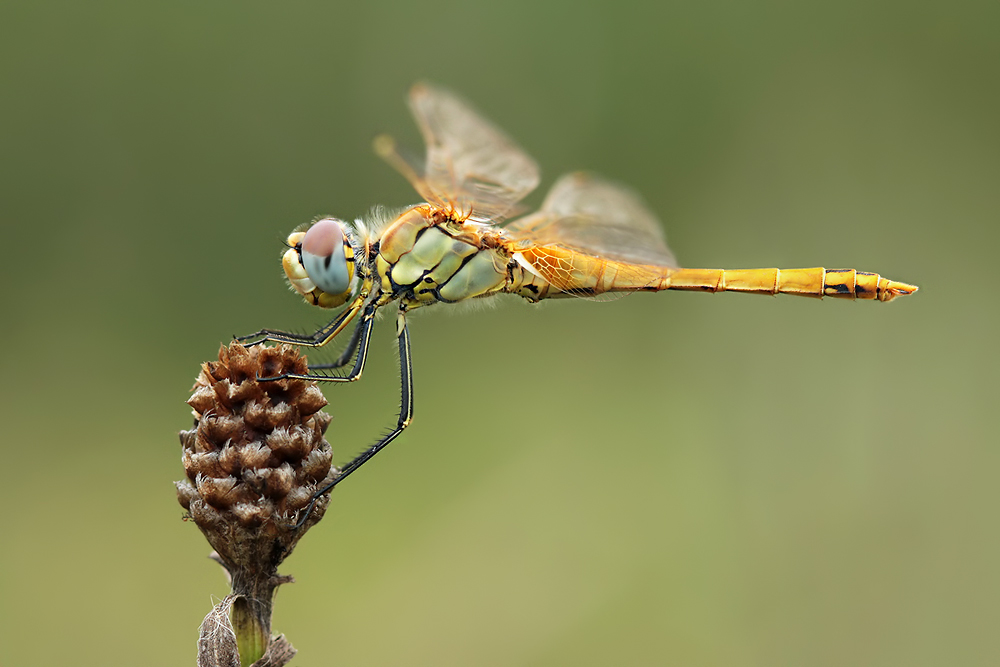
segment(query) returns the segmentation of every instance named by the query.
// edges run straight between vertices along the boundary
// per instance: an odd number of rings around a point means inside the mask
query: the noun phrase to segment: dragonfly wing
[[[654,214],[649,211],[639,196],[631,190],[591,174],[580,172],[564,175],[552,188],[538,212],[510,223],[505,229],[510,240],[534,246],[556,245],[606,260],[650,266],[677,267],[676,260],[666,244],[662,227]]]
[[[433,204],[443,207],[453,207],[475,219],[496,221],[511,211],[518,201],[538,186],[539,174],[536,162],[501,131],[482,117],[460,98],[447,90],[421,82],[411,89],[409,103],[427,146],[427,153],[422,182],[424,187],[417,189]]]

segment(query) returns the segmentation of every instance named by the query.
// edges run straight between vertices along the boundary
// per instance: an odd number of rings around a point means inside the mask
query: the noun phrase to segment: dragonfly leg
[[[329,375],[317,373],[288,373],[266,378],[256,378],[261,382],[272,381],[284,379],[298,379],[322,382],[352,382],[358,380],[363,372],[367,357],[376,310],[374,304],[369,304],[349,341],[348,348],[344,353],[350,353],[353,347],[357,349],[353,368],[345,375]],[[345,354],[341,356],[349,358],[351,354]],[[346,362],[334,367],[345,366]]]
[[[345,348],[340,355],[334,362],[323,364],[310,364],[309,368],[313,370],[328,370],[341,368],[347,365],[353,359],[361,338],[362,332],[362,328],[364,320],[362,319],[355,327]]]
[[[401,309],[397,317],[397,332],[401,374],[401,395],[400,408],[397,424],[389,432],[347,464],[333,481],[315,493],[302,516],[295,525],[296,529],[302,526],[308,518],[317,500],[355,471],[396,438],[412,422],[413,410],[413,400],[410,347],[410,339],[404,313]]]
[[[325,345],[342,331],[357,315],[364,305],[365,295],[359,295],[344,311],[329,323],[311,335],[303,335],[268,329],[264,329],[249,335],[236,337],[236,340],[250,347],[266,342],[284,343],[308,347],[321,347]]]

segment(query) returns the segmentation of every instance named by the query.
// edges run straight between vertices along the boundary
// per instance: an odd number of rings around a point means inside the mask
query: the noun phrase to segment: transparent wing
[[[532,159],[500,130],[483,118],[461,99],[449,91],[421,82],[411,89],[409,100],[411,110],[425,140],[427,151],[425,163],[399,152],[393,140],[383,137],[376,141],[376,151],[407,178],[415,188],[429,203],[442,208],[452,208],[480,221],[497,221],[510,212],[519,201],[536,187],[539,181],[538,167]]]
[[[677,267],[676,260],[666,244],[662,228],[658,220],[646,207],[638,195],[629,189],[591,174],[580,172],[564,175],[552,188],[539,211],[509,224],[505,230],[510,241],[536,246],[555,245],[607,260],[652,266]]]

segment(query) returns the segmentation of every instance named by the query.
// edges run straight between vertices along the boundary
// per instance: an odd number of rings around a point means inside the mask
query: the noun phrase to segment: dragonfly
[[[665,240],[660,223],[634,191],[590,173],[571,173],[558,179],[537,212],[524,215],[518,203],[539,184],[539,170],[533,158],[455,93],[423,82],[410,89],[409,104],[427,147],[422,159],[402,149],[391,137],[376,138],[375,152],[403,175],[425,201],[391,214],[377,210],[368,218],[350,222],[326,216],[290,233],[282,262],[289,285],[312,306],[344,309],[316,333],[304,335],[266,329],[238,339],[250,345],[271,342],[322,348],[355,323],[344,350],[334,362],[311,367],[309,374],[287,374],[263,380],[290,378],[337,383],[353,382],[362,377],[377,310],[396,302],[396,331],[401,372],[401,400],[397,422],[386,434],[342,468],[337,479],[314,495],[314,500],[348,477],[398,436],[413,420],[413,390],[407,314],[418,308],[511,294],[535,303],[550,298],[671,290],[776,294],[886,301],[915,292],[918,287],[854,269],[704,269],[679,267]],[[328,371],[350,367],[343,375]]]

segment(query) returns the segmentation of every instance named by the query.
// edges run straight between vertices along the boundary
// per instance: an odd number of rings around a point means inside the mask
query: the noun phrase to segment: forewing
[[[666,244],[662,228],[658,220],[647,208],[639,196],[629,189],[591,174],[581,172],[565,175],[555,184],[538,212],[510,223],[506,228],[509,239],[539,246],[557,245],[605,259],[634,264],[668,267],[677,267],[676,260]]]
[[[444,207],[452,206],[467,213],[471,211],[473,219],[497,221],[513,209],[515,204],[536,187],[539,181],[538,167],[532,159],[500,130],[483,118],[459,97],[444,89],[424,83],[413,86],[410,94],[410,106],[428,148],[423,176],[424,191],[420,191],[433,204]]]

